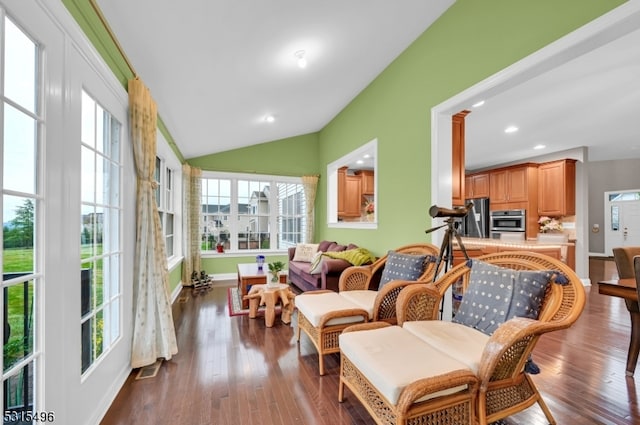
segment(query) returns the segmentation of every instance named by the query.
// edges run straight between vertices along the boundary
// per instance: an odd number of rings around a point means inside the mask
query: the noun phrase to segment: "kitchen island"
[[[495,239],[483,238],[474,238],[462,237],[462,242],[470,258],[491,253],[509,251],[531,251],[547,255],[560,260],[566,264],[573,270],[575,270],[575,244],[573,240],[565,243],[553,242],[543,242],[533,239],[514,242]],[[454,241],[454,265],[464,260],[464,255],[457,245],[457,241]]]

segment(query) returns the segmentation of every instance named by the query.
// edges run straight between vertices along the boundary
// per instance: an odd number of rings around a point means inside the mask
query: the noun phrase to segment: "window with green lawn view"
[[[120,334],[121,277],[121,243],[120,239],[121,213],[120,183],[121,177],[121,142],[122,125],[94,99],[83,90],[82,97],[81,166],[82,171],[81,192],[81,210],[80,222],[81,230],[81,310],[80,314],[81,338],[81,369],[83,373],[104,353],[108,350]]]
[[[44,277],[41,270],[42,241],[36,236],[42,224],[41,209],[43,200],[38,182],[41,171],[38,159],[41,147],[41,134],[45,122],[41,113],[40,103],[41,95],[38,83],[41,77],[40,65],[41,49],[31,38],[9,18],[5,16],[0,27],[0,50],[3,54],[3,59],[0,88],[2,103],[0,122],[2,133],[0,144],[2,155],[2,237],[3,241],[1,261],[3,274],[0,306],[3,314],[3,350],[2,363],[3,399],[5,411],[17,411],[28,412],[33,410],[38,389],[39,360],[43,354],[38,343],[40,332],[37,319],[42,305],[39,301]],[[4,424],[19,423],[5,416]]]
[[[306,223],[306,208],[303,185],[300,178],[292,177],[245,175],[238,175],[206,173],[202,180],[201,212],[200,217],[201,251],[225,251],[272,250],[285,249],[305,241]]]

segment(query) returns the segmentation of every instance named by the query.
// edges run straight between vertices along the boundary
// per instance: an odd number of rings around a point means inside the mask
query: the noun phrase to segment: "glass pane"
[[[7,195],[3,195],[3,273],[12,272],[30,273],[34,271],[34,241],[35,219],[35,205],[34,200],[26,198]]]
[[[36,59],[37,49],[35,44],[17,27],[9,19],[5,19],[5,50],[4,87],[6,96],[32,113],[36,113]]]
[[[101,307],[104,301],[103,280],[103,259],[98,259],[95,263],[94,272],[94,276],[93,285],[95,300],[95,307]]]
[[[95,233],[94,231],[95,237],[94,243],[95,249],[95,255],[101,255],[103,250],[102,251],[102,246],[104,234],[104,228],[103,224],[104,216],[102,207],[96,207],[95,222]]]
[[[100,155],[96,155],[95,168],[95,180],[96,184],[95,189],[95,202],[99,204],[103,204],[105,197],[105,185],[106,185],[105,181],[108,181],[108,176],[105,176],[105,165],[107,173],[110,169],[109,164],[104,164],[104,159]]]
[[[611,205],[611,230],[616,231],[618,231],[620,223],[619,222],[619,206],[617,206],[613,205],[612,207]]]
[[[96,228],[95,221],[96,216],[95,211],[95,207],[92,206],[82,205],[81,226],[81,259],[92,257],[95,255],[94,249],[95,229]]]
[[[98,152],[102,152],[104,147],[105,141],[105,128],[104,126],[105,114],[107,114],[102,107],[98,104],[96,104],[96,110],[95,114],[96,122],[96,130],[95,128],[96,142],[95,147]]]
[[[4,149],[3,168],[4,188],[27,193],[35,193],[36,189],[35,166],[36,168],[36,121],[32,118],[28,116],[7,104],[4,104]]]
[[[91,147],[95,147],[95,126],[96,122],[95,115],[95,109],[96,105],[94,100],[84,91],[82,93],[81,108],[82,112],[81,123],[81,142]]]
[[[120,280],[119,278],[120,264],[120,255],[112,255],[110,258],[110,265],[109,269],[105,273],[105,285],[109,285],[110,289],[109,290],[110,297],[114,297],[120,293],[120,288],[119,284]]]
[[[30,281],[3,288],[7,312],[7,323],[5,323],[4,337],[6,341],[4,345],[4,369],[5,371],[24,358],[33,352],[34,327],[33,306],[33,281]]]
[[[27,422],[20,421],[18,417],[11,417],[11,412],[15,412],[26,411],[31,411],[33,407],[34,379],[35,370],[34,369],[34,362],[31,362],[26,365],[16,374],[10,377],[4,381],[4,399],[5,417],[4,424],[26,424]],[[7,412],[10,412],[7,418]]]
[[[174,255],[173,238],[174,240],[173,235],[166,237],[166,251],[167,257],[170,257]]]
[[[112,117],[110,117],[110,141],[109,139],[110,147],[110,158],[114,161],[119,163],[120,148],[119,147],[120,143],[121,131],[121,124],[116,120]]]
[[[91,318],[81,324],[81,361],[82,365],[81,368],[82,372],[85,372],[92,362],[92,331],[91,333],[93,319]]]
[[[95,155],[93,151],[83,146],[81,149],[81,162],[82,160],[81,169],[81,198],[82,202],[95,203]]]
[[[93,271],[90,263],[85,262],[81,266],[81,317],[83,317],[90,312],[93,305],[91,286],[92,288]]]
[[[111,166],[109,180],[110,180],[109,187],[109,198],[105,199],[108,205],[115,206],[120,206],[120,192],[119,194],[120,186],[120,168],[118,164],[112,163]]]
[[[94,322],[93,322],[95,326],[92,330],[94,334],[94,338],[93,340],[95,353],[94,354],[93,359],[97,358],[102,354],[104,346],[103,334],[104,328],[103,311],[101,310],[97,312]]]

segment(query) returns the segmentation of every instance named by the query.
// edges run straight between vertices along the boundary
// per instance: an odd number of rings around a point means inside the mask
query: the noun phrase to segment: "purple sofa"
[[[321,273],[315,274],[310,274],[311,263],[305,262],[293,261],[296,248],[293,247],[288,249],[289,262],[288,269],[289,281],[298,288],[303,291],[309,291],[325,289],[338,291],[338,284],[341,273],[352,264],[344,260],[325,258],[322,265],[322,269]],[[352,244],[346,245],[341,245],[335,242],[329,241],[323,241],[319,243],[318,250],[323,252],[334,251],[343,251],[347,249],[354,249],[358,247]]]

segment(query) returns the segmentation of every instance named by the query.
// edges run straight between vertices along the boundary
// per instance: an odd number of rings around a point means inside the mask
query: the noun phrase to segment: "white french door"
[[[627,246],[640,246],[640,190],[623,191],[605,192],[605,251],[608,255],[612,255],[612,249],[616,247]]]

